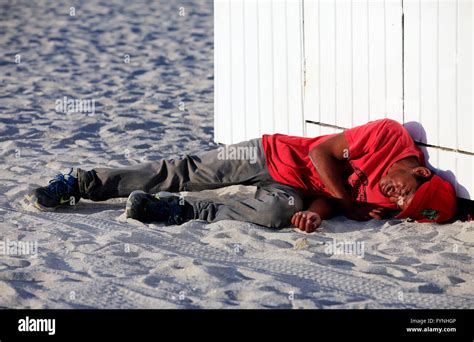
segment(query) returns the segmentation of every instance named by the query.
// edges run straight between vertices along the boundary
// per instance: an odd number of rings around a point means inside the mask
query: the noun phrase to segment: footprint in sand
[[[433,283],[428,283],[430,284],[420,285],[418,288],[419,292],[421,293],[436,294],[440,294],[444,292],[444,289],[439,286],[438,285]]]
[[[0,263],[0,271],[7,270],[14,270],[19,268],[23,268],[27,267],[31,265],[31,262],[26,260],[20,259],[5,259],[7,260],[2,260]]]
[[[273,240],[267,240],[267,242],[279,248],[293,248],[293,245],[291,243],[281,240],[275,239],[271,239]]]
[[[451,283],[451,284],[455,285],[467,282],[463,279],[458,277],[452,276],[448,276],[448,278]]]
[[[419,264],[421,263],[419,259],[412,257],[402,256],[398,258],[397,257],[396,264],[407,266],[411,266],[415,264]]]
[[[230,283],[235,283],[240,282],[244,280],[254,280],[251,278],[246,276],[235,269],[236,268],[230,267],[229,267],[208,266],[206,268],[209,275],[214,277],[218,279],[225,280],[225,282]]]
[[[213,237],[217,239],[227,239],[231,237],[228,234],[224,233],[218,233],[213,236]]]
[[[447,253],[442,253],[441,256],[445,258],[463,263],[467,264],[471,264],[472,260],[472,259],[469,255],[458,253],[449,253],[445,252]]]

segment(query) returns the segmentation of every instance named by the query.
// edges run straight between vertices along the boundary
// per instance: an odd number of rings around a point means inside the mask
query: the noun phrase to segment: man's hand
[[[379,220],[385,219],[388,215],[387,210],[381,207],[378,207],[368,203],[362,204],[355,204],[349,208],[345,208],[345,214],[347,218],[358,221],[365,221],[369,220],[373,218]]]
[[[309,211],[301,211],[296,213],[292,216],[291,223],[296,227],[305,232],[310,233],[316,230],[321,224],[322,220],[319,214]]]

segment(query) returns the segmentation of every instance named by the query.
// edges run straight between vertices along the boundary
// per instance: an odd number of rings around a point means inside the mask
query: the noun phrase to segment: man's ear
[[[417,167],[413,168],[412,172],[424,178],[428,178],[431,177],[432,173],[428,168],[419,166],[421,167]]]

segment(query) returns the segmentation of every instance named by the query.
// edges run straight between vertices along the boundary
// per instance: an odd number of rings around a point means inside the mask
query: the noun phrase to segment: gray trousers
[[[81,197],[95,201],[101,201],[117,197],[127,197],[133,190],[142,190],[149,193],[156,193],[162,191],[174,192],[187,191],[196,191],[219,188],[232,185],[254,185],[258,187],[254,197],[242,201],[232,200],[218,201],[184,198],[194,209],[189,211],[187,219],[200,219],[212,222],[223,220],[236,220],[249,222],[264,226],[277,228],[290,226],[290,220],[293,214],[304,209],[306,198],[304,193],[300,190],[273,180],[268,171],[261,139],[254,139],[236,144],[226,146],[194,155],[185,155],[180,158],[163,160],[116,169],[104,168],[99,168],[88,171],[78,169],[77,173]]]

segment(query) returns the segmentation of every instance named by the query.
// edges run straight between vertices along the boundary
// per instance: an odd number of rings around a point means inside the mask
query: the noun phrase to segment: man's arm
[[[308,208],[307,211],[313,212],[318,214],[322,220],[327,220],[337,215],[341,212],[338,207],[331,198],[323,197],[316,197],[312,202]]]
[[[310,205],[306,211],[301,211],[294,214],[290,222],[296,227],[308,233],[310,233],[317,229],[321,224],[323,220],[329,219],[338,214],[338,206],[334,205],[333,200],[329,198],[325,197],[316,197]]]
[[[319,175],[322,182],[333,198],[332,205],[338,207],[348,218],[356,220],[368,220],[372,218],[380,219],[382,216],[382,208],[374,208],[374,206],[367,206],[365,207],[355,206],[349,194],[344,187],[344,183],[342,178],[343,162],[349,159],[349,146],[344,134],[341,133],[315,146],[309,153],[310,158]]]
[[[352,208],[352,201],[350,196],[347,192],[343,185],[342,174],[342,163],[349,158],[349,147],[346,139],[343,133],[341,133],[317,145],[309,152],[309,156],[321,179],[326,188],[335,200],[336,199],[344,212]]]
[[[308,233],[314,232],[321,224],[323,220],[329,219],[341,213],[341,210],[339,205],[335,203],[335,199],[321,196],[314,199],[307,210],[298,212],[292,216],[291,223],[296,227]],[[368,215],[372,218],[378,219],[382,219],[384,215],[383,210],[375,208],[371,208]]]

